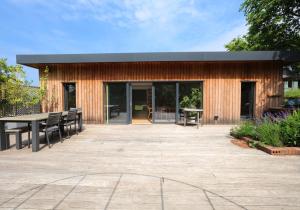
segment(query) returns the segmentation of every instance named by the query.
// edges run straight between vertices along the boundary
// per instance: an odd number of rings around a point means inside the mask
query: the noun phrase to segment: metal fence
[[[0,117],[14,116],[30,114],[35,114],[40,113],[40,104],[33,105],[33,106],[26,107],[22,106],[15,106],[8,104],[3,100],[1,101],[0,99]]]

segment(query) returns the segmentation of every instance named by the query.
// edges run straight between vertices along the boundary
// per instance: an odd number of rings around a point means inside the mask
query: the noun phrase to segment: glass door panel
[[[255,93],[255,82],[242,82],[241,85],[241,118],[253,118],[254,116],[254,111]]]
[[[176,110],[176,83],[171,83],[162,82],[158,83],[154,83],[155,91],[155,110],[154,114],[155,122],[166,122],[173,123],[175,122]]]
[[[111,124],[124,124],[128,123],[128,115],[129,117],[128,108],[128,102],[127,98],[128,92],[127,90],[128,88],[126,83],[107,83],[105,89],[105,103],[104,107],[106,123]]]
[[[76,84],[74,83],[65,83],[64,86],[64,110],[66,111],[71,109],[69,108],[76,108]]]
[[[202,109],[203,107],[203,83],[200,81],[196,82],[179,82],[179,118],[178,116],[179,121],[183,122],[184,117],[183,113],[183,109],[186,108],[193,108]]]

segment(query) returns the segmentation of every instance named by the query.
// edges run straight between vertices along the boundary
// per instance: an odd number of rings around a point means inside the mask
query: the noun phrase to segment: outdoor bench
[[[9,129],[5,129],[6,139],[7,148],[11,147],[10,146],[10,135],[15,135],[16,143],[16,149],[18,150],[22,148],[22,133],[24,133],[28,132],[28,147],[30,147],[30,130],[28,126],[26,128],[26,126],[24,127],[15,128]]]

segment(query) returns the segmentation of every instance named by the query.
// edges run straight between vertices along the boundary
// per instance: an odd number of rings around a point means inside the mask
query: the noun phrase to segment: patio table
[[[197,114],[196,122],[197,126],[197,130],[199,128],[200,114],[203,114],[203,109],[197,109],[189,108],[185,108],[183,109],[184,117],[184,125],[185,127],[187,123],[188,113],[191,112],[196,112]],[[202,124],[202,119],[201,121],[201,126]]]
[[[39,151],[39,145],[40,141],[39,136],[39,130],[40,122],[43,121],[47,120],[48,116],[48,113],[42,113],[40,114],[23,115],[19,116],[9,117],[0,118],[0,151],[8,149],[7,147],[5,133],[5,123],[11,122],[24,123],[29,123],[31,124],[32,132],[32,152],[36,152]],[[78,112],[77,113],[78,117],[79,131],[83,130],[82,129],[82,112],[80,111]],[[63,117],[67,116],[68,112],[69,111],[61,112]]]

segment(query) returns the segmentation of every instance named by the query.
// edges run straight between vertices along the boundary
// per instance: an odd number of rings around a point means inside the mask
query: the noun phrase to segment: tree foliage
[[[48,68],[45,69],[45,75],[41,79],[42,83],[40,88],[33,88],[31,85],[32,82],[26,80],[26,75],[21,65],[8,65],[6,59],[0,59],[0,91],[1,95],[0,99],[5,103],[9,105],[27,106],[31,106],[36,104],[40,102],[44,97],[46,93],[46,82],[48,75]]]
[[[225,46],[229,51],[252,50],[300,50],[300,0],[245,0],[241,7],[241,11],[244,12],[249,30],[247,34],[242,37],[237,37]]]
[[[249,46],[248,41],[247,41],[245,36],[241,37],[238,37],[233,39],[233,40],[224,46],[230,51],[244,51],[249,50]]]

